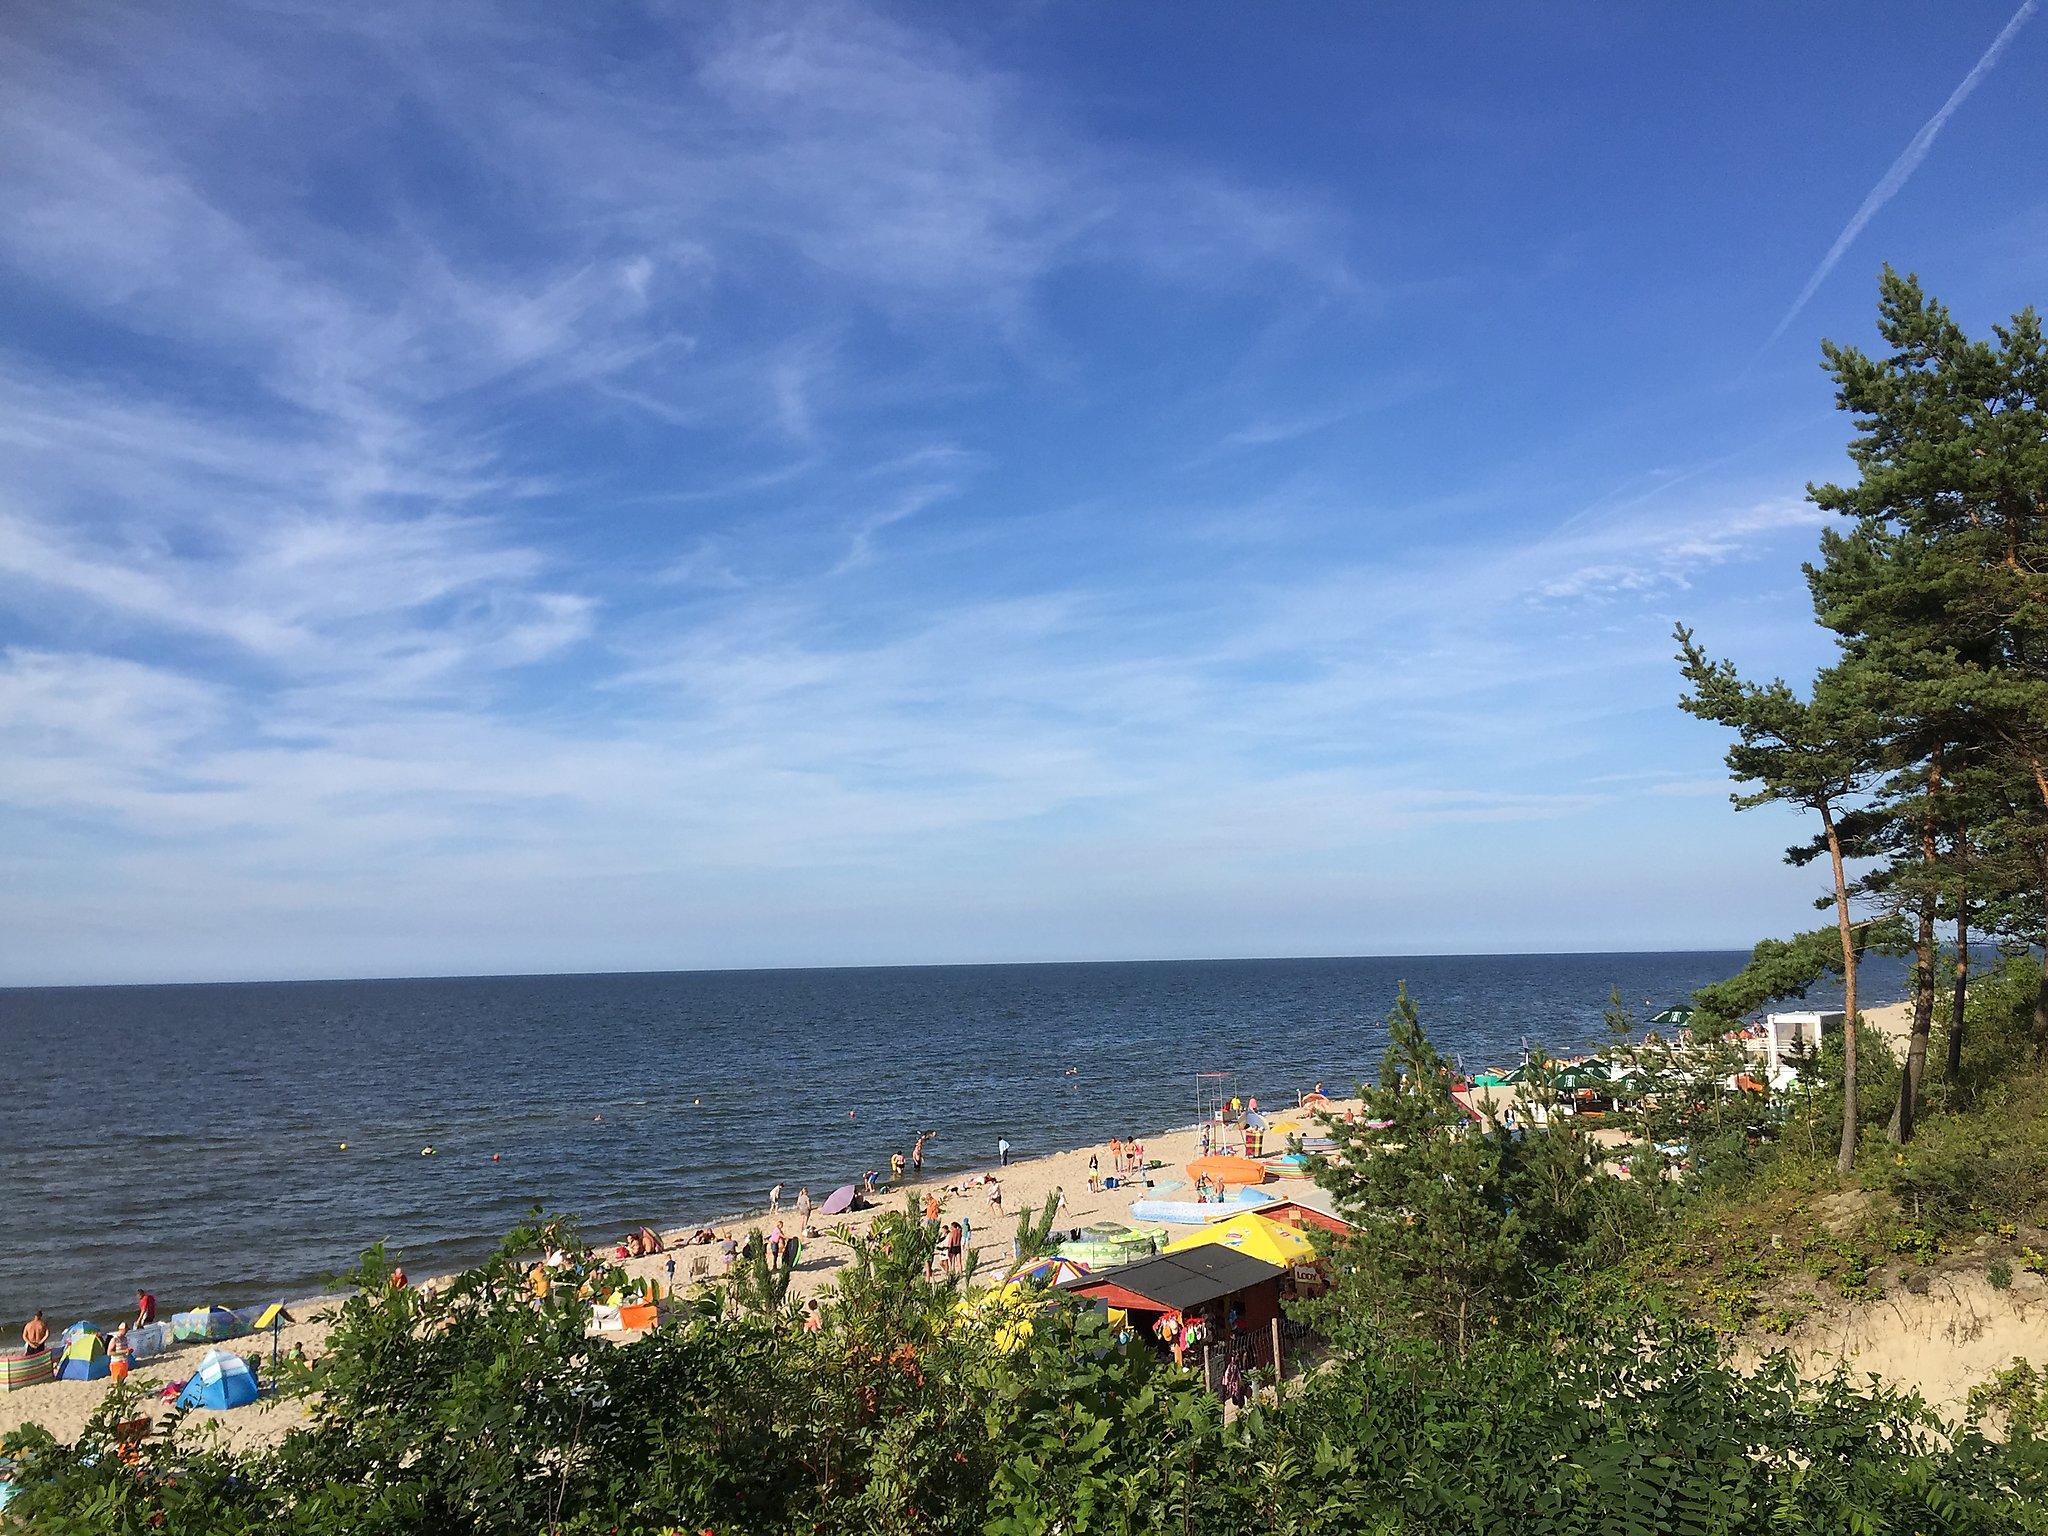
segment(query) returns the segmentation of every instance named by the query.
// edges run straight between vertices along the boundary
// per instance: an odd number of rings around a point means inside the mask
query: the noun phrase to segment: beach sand
[[[1142,1138],[1147,1156],[1167,1165],[1150,1175],[1160,1185],[1089,1193],[1087,1162],[1092,1154],[1111,1172],[1107,1142],[919,1181],[884,1187],[871,1207],[839,1218],[812,1217],[818,1236],[807,1243],[790,1289],[798,1301],[825,1288],[847,1261],[848,1249],[832,1228],[865,1232],[880,1213],[939,1190],[943,1220],[967,1219],[985,1281],[1004,1273],[1017,1225],[1056,1189],[1064,1190],[1068,1208],[1055,1224],[1064,1230],[1106,1221],[1130,1222],[1130,1205],[1147,1194],[1191,1199],[1184,1165],[1199,1153],[1199,1127],[1187,1127]],[[1816,1369],[1840,1360],[1922,1390],[1953,1409],[1970,1383],[2018,1353],[2048,1360],[2032,1296],[1973,1294],[1967,1349],[1930,1298],[1912,1299],[1926,1315],[1907,1330],[1872,1327],[1860,1314],[1813,1321],[1811,1336],[1783,1340],[1797,1356],[1813,1355]],[[0,1395],[0,1436],[23,1423],[39,1423],[62,1439],[75,1437],[110,1385],[102,1382],[52,1383]],[[225,1413],[194,1413],[187,1425],[207,1427],[235,1448],[273,1443],[307,1417],[304,1403],[265,1404]],[[671,1247],[667,1253],[622,1262],[628,1274],[665,1279],[667,1259],[675,1258],[678,1286],[687,1287],[698,1262],[714,1277],[719,1262],[715,1245]],[[301,1343],[317,1358],[327,1332],[316,1302],[293,1306],[301,1321],[282,1330],[277,1343],[284,1353]],[[1903,1058],[1910,1021],[1910,1003],[1896,1002],[1865,1009],[1864,1016]],[[147,1363],[136,1376],[161,1383],[187,1375],[208,1346],[194,1344]],[[719,1236],[772,1231],[773,1217],[759,1211],[712,1226]],[[992,1214],[984,1187],[944,1193],[985,1172],[997,1174],[1003,1191],[1003,1213]],[[269,1355],[269,1338],[247,1337],[224,1345],[235,1353]],[[1276,1179],[1266,1186],[1283,1195],[1314,1189],[1306,1179]],[[796,1187],[784,1192],[785,1230],[794,1232]],[[1276,1121],[1308,1118],[1269,1102],[1264,1109]],[[1356,1099],[1331,1104],[1335,1116],[1357,1108]],[[1619,1131],[1595,1131],[1602,1139],[1623,1137]],[[830,1189],[810,1190],[820,1204]],[[691,1228],[662,1234],[670,1241]]]
[[[1193,1199],[1184,1165],[1200,1153],[1200,1129],[1192,1126],[1140,1138],[1146,1157],[1166,1163],[1150,1175],[1159,1187],[1138,1186],[1090,1194],[1087,1161],[1097,1155],[1105,1174],[1113,1173],[1107,1141],[1031,1158],[1014,1158],[1009,1167],[988,1166],[882,1187],[869,1208],[837,1217],[812,1216],[816,1237],[806,1244],[791,1283],[791,1296],[800,1300],[825,1288],[848,1261],[848,1246],[832,1231],[841,1225],[863,1234],[883,1210],[901,1209],[907,1194],[921,1203],[928,1189],[940,1193],[942,1220],[968,1220],[984,1282],[1000,1278],[1009,1262],[1013,1237],[1023,1217],[1036,1214],[1053,1191],[1064,1190],[1068,1207],[1054,1224],[1062,1230],[1107,1221],[1130,1223],[1130,1205],[1148,1195]],[[106,1381],[54,1382],[0,1394],[0,1436],[25,1423],[38,1423],[62,1440],[75,1438],[112,1383]],[[219,1433],[225,1444],[241,1449],[275,1442],[307,1418],[305,1403],[267,1403],[221,1413],[194,1412],[185,1423]],[[209,1346],[270,1358],[268,1334],[230,1340],[218,1346],[190,1344],[136,1368],[136,1379],[163,1383],[187,1377]],[[719,1262],[716,1245],[671,1246],[665,1253],[620,1263],[633,1276],[666,1279],[666,1260],[675,1259],[678,1289],[686,1289],[699,1260],[715,1278]],[[294,1304],[291,1311],[302,1320],[279,1332],[281,1354],[302,1343],[317,1361],[327,1332],[320,1303]],[[775,1220],[763,1210],[711,1226],[719,1236],[771,1231]],[[992,1213],[984,1186],[949,1195],[944,1191],[985,1173],[996,1174],[1003,1193],[1002,1215]],[[786,1184],[781,1207],[786,1232],[794,1233],[797,1186]],[[1297,1119],[1313,1134],[1307,1116],[1267,1101],[1261,1107],[1276,1122]],[[1270,1180],[1266,1187],[1284,1195],[1314,1189],[1307,1179]],[[1328,1106],[1338,1116],[1358,1106],[1351,1099]],[[814,1202],[822,1204],[830,1188],[811,1189]],[[169,1406],[159,1400],[148,1411],[158,1418]],[[667,1243],[695,1228],[662,1233]],[[586,1232],[586,1240],[596,1242],[606,1234]]]

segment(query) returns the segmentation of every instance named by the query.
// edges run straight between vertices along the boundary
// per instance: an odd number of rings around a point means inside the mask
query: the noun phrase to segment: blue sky
[[[1839,7],[1080,5],[312,5],[24,6],[0,44],[0,981],[30,982],[1016,959],[1722,946],[1809,923],[1810,876],[1778,865],[1789,823],[1728,808],[1717,733],[1674,709],[1673,619],[1756,670],[1801,673],[1820,657],[1797,568],[1815,536],[1802,485],[1845,468],[1817,338],[1867,341],[1878,264],[1913,268],[1975,328],[2048,295],[2048,24],[2002,3]]]

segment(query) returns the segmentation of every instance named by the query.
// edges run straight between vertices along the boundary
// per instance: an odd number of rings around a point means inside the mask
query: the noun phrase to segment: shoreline
[[[1090,1193],[1087,1160],[1096,1155],[1108,1166],[1107,1138],[1035,1156],[883,1183],[865,1208],[825,1219],[813,1212],[814,1237],[806,1243],[790,1284],[789,1298],[797,1303],[828,1286],[847,1261],[847,1249],[834,1233],[841,1225],[862,1234],[884,1210],[899,1209],[901,1200],[938,1193],[944,1219],[964,1219],[971,1227],[967,1245],[982,1252],[976,1278],[1006,1263],[1012,1237],[1024,1216],[1037,1214],[1048,1194],[1062,1190],[1068,1203],[1058,1225],[1077,1228],[1112,1221],[1130,1224],[1129,1207],[1135,1200],[1186,1186],[1183,1165],[1199,1153],[1200,1122],[1137,1136],[1148,1156],[1165,1162],[1150,1184]],[[655,1228],[667,1246],[662,1253],[615,1262],[631,1277],[666,1280],[666,1264],[674,1259],[678,1293],[716,1279],[717,1244],[676,1245],[674,1239],[703,1229],[744,1241],[749,1230],[771,1231],[776,1217],[763,1207],[696,1224]],[[26,1423],[40,1423],[63,1441],[73,1439],[113,1383],[105,1378],[90,1382],[51,1382],[0,1394],[0,1437]],[[307,1418],[306,1403],[265,1401],[245,1409],[194,1416],[235,1448],[273,1444]],[[191,1341],[136,1366],[131,1379],[162,1383],[187,1375],[209,1347],[270,1356],[273,1335],[265,1332],[217,1342]],[[329,1326],[317,1313],[346,1299],[331,1291],[284,1302],[297,1320],[275,1332],[280,1357],[301,1344],[317,1359]],[[1272,1177],[1266,1185],[1282,1195],[1315,1189],[1307,1179]],[[1002,1186],[1003,1210],[994,1214],[986,1199],[989,1177]],[[793,1228],[796,1193],[786,1182],[781,1219]],[[613,1243],[588,1230],[579,1234],[593,1252],[606,1253]],[[1304,1118],[1310,1111],[1266,1105],[1274,1120]],[[1340,1116],[1356,1099],[1333,1100],[1326,1108]],[[414,1285],[442,1284],[449,1274],[415,1277]],[[155,1418],[169,1406],[154,1399],[146,1410]],[[52,1339],[68,1322],[52,1320]],[[812,1190],[817,1205],[832,1191]],[[159,1318],[168,1319],[174,1307],[160,1307]]]
[[[1167,1166],[1154,1173],[1158,1186],[1091,1194],[1087,1188],[1087,1158],[1092,1154],[1107,1160],[1107,1138],[1012,1161],[1006,1168],[993,1161],[883,1184],[866,1208],[822,1220],[813,1212],[813,1236],[791,1280],[790,1298],[799,1302],[828,1285],[846,1261],[846,1249],[834,1234],[842,1224],[858,1234],[903,1199],[938,1192],[946,1219],[965,1219],[970,1225],[969,1245],[983,1253],[977,1276],[1002,1263],[1020,1219],[1039,1210],[1048,1192],[1065,1190],[1069,1206],[1059,1225],[1079,1228],[1106,1221],[1130,1222],[1129,1205],[1146,1194],[1170,1193],[1186,1180],[1180,1168],[1199,1151],[1200,1122],[1185,1122],[1137,1138]],[[777,1218],[763,1205],[698,1223],[655,1227],[666,1247],[661,1254],[615,1261],[630,1277],[666,1280],[666,1263],[674,1259],[679,1292],[716,1279],[717,1243],[688,1245],[675,1240],[701,1230],[742,1239],[753,1229],[768,1233]],[[54,1382],[0,1394],[0,1436],[25,1423],[39,1422],[63,1439],[73,1438],[111,1383],[104,1380],[86,1383]],[[270,1444],[306,1418],[303,1403],[268,1403],[206,1418],[234,1446]],[[223,1347],[240,1354],[271,1352],[269,1334],[252,1334],[214,1344],[194,1340],[136,1367],[135,1378],[165,1382],[189,1371],[208,1348]],[[331,1290],[285,1300],[297,1321],[276,1332],[280,1356],[302,1344],[316,1356],[328,1330],[320,1315],[347,1298]],[[1858,1011],[1901,1057],[1912,1014],[1910,1000],[1876,1004]],[[1267,1185],[1285,1195],[1315,1188],[1307,1179],[1274,1176]],[[987,1208],[985,1180],[992,1177],[1004,1188],[1004,1210],[996,1216]],[[579,1236],[600,1254],[614,1246],[603,1234],[585,1230]],[[796,1192],[785,1183],[782,1219],[793,1227]],[[1268,1103],[1265,1110],[1275,1121],[1306,1116],[1300,1109],[1275,1109]],[[1326,1106],[1338,1116],[1359,1101],[1347,1096]],[[455,1271],[417,1278],[417,1285],[443,1284]],[[821,1205],[830,1188],[811,1191]],[[974,1188],[949,1195],[948,1188],[969,1184]],[[71,1320],[52,1320],[53,1335]]]

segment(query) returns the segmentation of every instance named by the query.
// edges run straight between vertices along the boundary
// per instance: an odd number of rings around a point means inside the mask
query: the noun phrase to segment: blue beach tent
[[[208,1352],[176,1400],[175,1407],[226,1410],[256,1402],[260,1393],[256,1379],[246,1362],[222,1349]]]
[[[77,1334],[65,1347],[55,1370],[55,1379],[63,1381],[80,1381],[100,1379],[110,1374],[110,1363],[104,1340],[96,1331]]]

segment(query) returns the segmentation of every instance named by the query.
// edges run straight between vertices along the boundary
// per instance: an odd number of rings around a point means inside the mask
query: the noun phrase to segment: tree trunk
[[[1837,919],[1843,954],[1844,980],[1844,1018],[1843,1125],[1837,1162],[1838,1172],[1847,1173],[1853,1169],[1858,1133],[1857,1062],[1857,956],[1851,921],[1848,889],[1840,838],[1831,807],[1824,801],[1820,807],[1832,871]]]
[[[2037,988],[2033,1012],[2033,1024],[2037,1056],[2048,1051],[2048,924],[2044,924],[2043,944],[2043,963]],[[2048,904],[2048,839],[2039,844],[2040,882],[2044,904]],[[2048,798],[2048,782],[2044,782],[2043,789],[2044,798]]]
[[[1921,819],[1921,855],[1930,883],[1920,899],[1915,955],[1913,1012],[1908,1050],[1897,1102],[1887,1131],[1891,1141],[1902,1144],[1911,1140],[1918,1115],[1935,1002],[1936,927],[1938,892],[1931,875],[1938,860],[1935,805],[1942,781],[1943,751],[1938,745],[1929,759],[1926,798]]]
[[[1934,898],[1931,894],[1921,901],[1916,942],[1913,1010],[1908,1047],[1895,1108],[1887,1128],[1890,1141],[1902,1144],[1911,1140],[1915,1128],[1934,1009],[1935,925]]]
[[[1952,1087],[1960,1080],[1965,1024],[1968,975],[1969,907],[1967,892],[1959,878],[1955,946],[1955,965],[1950,1024],[1946,1048],[1945,1079]],[[1962,862],[1966,843],[1959,833],[1957,851],[1959,877],[1963,871]]]

